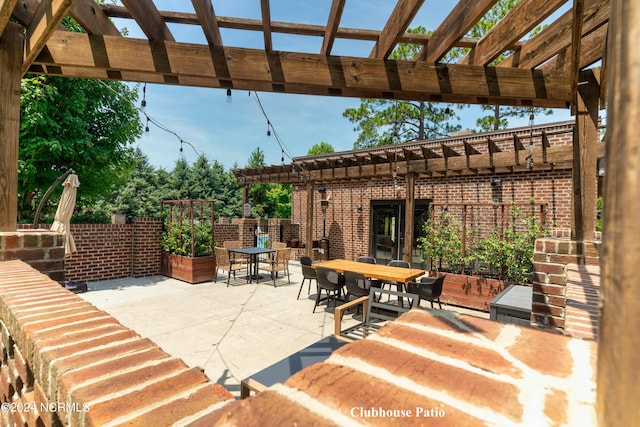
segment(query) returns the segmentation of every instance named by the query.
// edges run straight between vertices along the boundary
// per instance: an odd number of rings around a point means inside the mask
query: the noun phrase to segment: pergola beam
[[[323,38],[323,41],[321,51],[321,55],[330,55],[339,25],[346,1],[347,0],[333,0]]]
[[[537,35],[523,44],[517,54],[512,54],[496,65],[500,67],[509,67],[516,66],[520,68],[534,68],[540,66],[571,46],[573,23],[573,11],[569,10]],[[582,31],[583,38],[600,27],[606,24],[609,14],[609,0],[586,0],[584,4],[584,21]]]
[[[120,32],[110,19],[106,15],[102,9],[92,0],[75,0],[75,1],[70,9],[70,14],[89,34],[106,35],[119,36]]]
[[[24,46],[23,73],[26,73],[30,66],[41,51],[49,38],[56,30],[58,26],[73,4],[73,0],[43,0],[36,9],[34,17],[26,34],[26,38]]]
[[[378,40],[370,53],[369,58],[376,59],[384,59],[388,58],[398,42],[401,36],[403,35],[424,2],[424,0],[398,0],[391,15],[386,24]]]
[[[223,42],[211,0],[192,0],[192,4],[197,15],[201,27],[210,46],[222,46]]]
[[[520,169],[524,171],[529,170],[524,160],[524,156],[520,156],[517,150],[512,151],[496,151],[488,153],[423,159],[406,161],[402,160],[395,162],[396,170],[399,177],[411,173],[424,174],[429,175],[435,173],[441,174],[452,173],[464,175],[490,174],[495,169]],[[326,167],[307,170],[303,178],[298,172],[262,173],[244,173],[240,171],[236,173],[236,177],[241,185],[265,183],[299,183],[309,179],[317,181],[326,180],[348,180],[371,179],[375,177],[392,178],[393,163],[366,164],[330,169]],[[553,146],[533,149],[531,153],[536,170],[548,170],[571,169],[574,156],[572,146]],[[604,147],[602,143],[595,147],[595,158],[604,158]]]
[[[551,14],[568,0],[549,0],[545,1],[535,0],[522,0],[502,19],[483,36],[474,49],[461,59],[460,64],[471,64],[485,66],[489,64],[506,50],[507,46],[520,39],[530,31],[542,20]]]
[[[131,13],[137,23],[150,41],[174,41],[174,38],[160,13],[152,0],[121,0],[123,4]]]
[[[445,54],[454,47],[456,42],[464,36],[476,23],[498,0],[460,0],[436,30],[432,34],[428,44],[421,49],[417,56],[418,60],[424,60],[427,62],[439,62]]]
[[[264,41],[264,47],[266,52],[273,51],[272,41],[271,18],[270,9],[270,5],[269,0],[260,0],[261,7],[262,21],[262,29]]]
[[[17,0],[0,0],[0,36],[9,21],[9,20],[16,4]]]
[[[501,104],[565,108],[571,99],[567,72],[554,70],[544,71],[505,68],[501,69],[451,64],[432,64],[408,61],[383,61],[360,58],[274,51],[268,54],[259,50],[225,47],[219,58],[225,59],[224,67],[214,61],[209,47],[205,45],[170,42],[151,43],[147,40],[108,36],[93,36],[81,33],[57,32],[48,40],[46,53],[37,57],[37,64],[43,67],[58,67],[59,74],[71,77],[97,78],[210,87],[228,87],[228,81],[232,82],[234,88],[277,92],[375,98],[388,98],[482,104]],[[32,67],[31,72],[56,74],[55,69]],[[224,68],[228,75],[217,74],[218,68]]]

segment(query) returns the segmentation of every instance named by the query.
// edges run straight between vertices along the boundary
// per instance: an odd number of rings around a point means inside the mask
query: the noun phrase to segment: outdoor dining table
[[[248,256],[249,260],[249,281],[255,279],[257,284],[261,277],[258,273],[258,265],[259,261],[258,256],[263,254],[267,254],[276,252],[275,249],[259,247],[244,247],[240,248],[228,248],[229,253],[233,253],[242,254]]]
[[[323,267],[329,268],[341,273],[345,271],[350,271],[360,273],[369,278],[391,281],[403,284],[406,292],[406,284],[411,281],[426,274],[425,270],[410,268],[364,263],[342,259],[333,259],[335,260],[324,261],[312,264],[312,268]]]

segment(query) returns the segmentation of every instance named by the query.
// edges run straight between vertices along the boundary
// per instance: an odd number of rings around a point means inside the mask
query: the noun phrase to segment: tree
[[[109,191],[114,184],[124,181],[133,168],[133,151],[130,146],[142,132],[139,116],[134,104],[137,98],[137,91],[119,82],[104,82],[96,80],[65,78],[48,76],[26,76],[21,83],[21,119],[20,126],[18,215],[22,219],[31,217],[38,200],[52,183],[63,173],[71,168],[79,175],[81,186],[78,193],[77,205],[89,204],[100,195]]]
[[[268,190],[267,195],[269,200],[269,204],[273,209],[274,212],[273,217],[280,218],[291,218],[291,206],[292,192],[291,185],[278,184],[273,186]]]
[[[213,191],[216,202],[215,207],[216,216],[240,217],[242,210],[242,202],[240,188],[235,177],[231,171],[224,172],[224,166],[215,160],[211,166],[213,174]]]
[[[272,185],[268,184],[257,184],[251,186],[248,192],[252,207],[252,214],[261,217],[266,217],[274,213],[274,209],[269,208],[270,203],[267,194]],[[247,166],[249,168],[255,168],[262,167],[266,165],[263,152],[258,146],[250,155]]]
[[[193,192],[192,193],[193,181],[190,167],[185,157],[181,156],[175,163],[174,168],[171,173],[172,178],[175,183],[176,195],[178,200],[184,200],[192,198]]]
[[[114,198],[111,208],[111,212],[123,212],[128,217],[154,217],[159,218],[161,215],[161,201],[170,198],[172,191],[170,187],[169,175],[164,170],[156,171],[146,156],[140,149],[136,149],[134,156],[135,158],[135,167],[126,184],[127,185],[115,187],[113,192]]]
[[[335,151],[334,147],[330,144],[326,142],[322,141],[316,144],[315,144],[308,150],[307,155],[318,155],[323,154],[334,153]]]
[[[195,199],[209,200],[214,198],[214,193],[213,186],[215,177],[211,165],[204,154],[199,156],[191,168],[191,191],[190,198]]]
[[[359,108],[348,108],[342,115],[357,126],[353,129],[360,132],[353,148],[361,148],[388,145],[401,142],[447,136],[453,132],[461,129],[460,125],[451,123],[458,118],[452,107],[420,101],[390,101],[378,99],[362,99]],[[390,59],[405,60],[410,60],[418,53],[420,46],[409,44],[402,44],[391,54]],[[411,33],[425,34],[426,30],[423,26],[407,30]]]

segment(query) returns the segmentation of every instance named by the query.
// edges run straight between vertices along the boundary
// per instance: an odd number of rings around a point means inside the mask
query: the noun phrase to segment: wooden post
[[[636,286],[640,261],[640,184],[640,86],[640,50],[634,48],[640,28],[640,1],[612,0],[610,12],[608,56],[607,60],[608,88],[606,158],[604,202],[603,245],[601,264],[601,296],[603,304],[598,346],[596,411],[599,426],[636,425],[640,417],[640,406],[637,401],[640,390],[638,375],[640,371],[640,357],[638,351],[640,347],[640,286]]]
[[[307,216],[306,221],[306,241],[305,245],[307,257],[308,256],[313,259],[313,235],[314,201],[314,185],[311,181],[307,183],[307,208],[306,212]]]
[[[406,192],[405,215],[404,247],[403,248],[403,259],[411,263],[413,262],[413,253],[414,227],[415,197],[415,173],[409,172],[406,176]]]
[[[576,241],[593,241],[596,223],[597,175],[597,144],[599,143],[598,122],[600,86],[597,78],[592,69],[580,73],[579,85],[577,92],[577,104],[576,121],[573,140],[573,200],[572,239]]]
[[[22,27],[9,21],[0,37],[0,232],[7,231],[15,231],[17,227],[18,170],[19,129],[20,115],[20,91],[23,45]]]
[[[242,216],[243,218],[247,218],[251,216],[249,215],[247,215],[244,209],[244,207],[248,202],[248,186],[246,185],[242,187],[242,205],[243,209]]]

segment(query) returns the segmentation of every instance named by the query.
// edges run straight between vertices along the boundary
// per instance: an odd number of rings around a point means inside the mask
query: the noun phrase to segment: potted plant
[[[455,216],[445,211],[431,219],[424,226],[424,237],[420,238],[418,246],[423,252],[423,261],[430,262],[432,275],[438,276],[446,273],[441,300],[453,304],[488,311],[491,300],[505,288],[507,283],[529,284],[533,273],[533,256],[535,239],[544,235],[545,231],[534,215],[523,218],[521,211],[517,206],[512,205],[509,212],[511,220],[509,225],[478,237],[476,231],[467,231]]]
[[[214,234],[213,201],[189,200],[163,201],[163,211],[166,215],[162,237],[162,274],[191,283],[198,283],[215,279],[215,258],[213,254]]]

